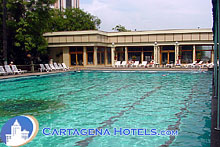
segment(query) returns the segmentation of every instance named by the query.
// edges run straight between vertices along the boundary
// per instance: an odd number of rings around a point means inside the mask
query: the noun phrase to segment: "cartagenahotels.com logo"
[[[16,147],[18,146],[22,146],[34,139],[34,138],[37,134],[39,129],[39,125],[37,120],[32,116],[17,116],[4,123],[6,124],[2,127],[1,134],[1,140],[8,146]]]

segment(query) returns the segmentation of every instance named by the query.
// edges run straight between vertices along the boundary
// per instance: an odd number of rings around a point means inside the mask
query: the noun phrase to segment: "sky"
[[[197,29],[198,27],[203,28],[212,28],[212,5],[211,0],[80,0],[80,8],[87,12],[100,18],[102,22],[100,26],[100,30],[105,31],[114,31],[111,29],[120,24],[124,26],[128,29],[133,31],[136,29],[137,31],[152,30],[177,29]]]

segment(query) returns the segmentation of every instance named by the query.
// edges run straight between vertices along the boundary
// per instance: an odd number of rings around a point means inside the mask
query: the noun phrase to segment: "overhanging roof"
[[[211,33],[212,31],[212,29],[172,29],[168,30],[159,30],[141,31],[123,32],[107,32],[94,30],[82,31],[72,31],[54,32],[49,32],[44,34],[43,36],[47,37],[54,36],[60,36],[83,35],[96,35],[113,36],[123,36],[138,35],[161,34],[179,34],[184,33],[182,34],[189,33]]]

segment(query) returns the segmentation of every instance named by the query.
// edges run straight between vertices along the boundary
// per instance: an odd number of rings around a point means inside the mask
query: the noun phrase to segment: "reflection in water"
[[[209,117],[205,116],[204,118],[203,116],[203,120],[205,120],[205,122],[203,130],[203,134],[198,137],[199,140],[201,140],[201,143],[203,147],[207,147],[210,146],[210,136],[211,138],[210,134],[210,130],[206,128],[211,128],[211,121]]]
[[[64,104],[56,101],[54,100],[33,100],[28,99],[24,100],[14,100],[0,101],[0,116],[10,116],[25,115],[25,114],[32,115],[30,114],[38,115],[41,113],[50,113],[59,108],[64,107]]]

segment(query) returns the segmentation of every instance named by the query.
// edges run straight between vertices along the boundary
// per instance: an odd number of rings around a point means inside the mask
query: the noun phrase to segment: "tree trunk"
[[[7,64],[7,28],[6,23],[7,15],[6,0],[3,0],[3,56],[4,64]]]

